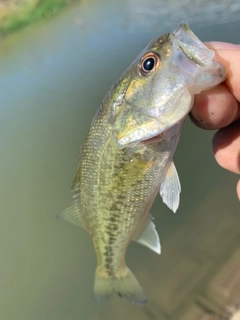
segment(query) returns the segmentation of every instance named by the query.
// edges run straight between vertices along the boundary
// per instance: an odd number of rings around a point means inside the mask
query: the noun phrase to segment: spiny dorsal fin
[[[69,222],[80,227],[85,228],[83,223],[81,214],[80,209],[79,197],[80,187],[80,173],[81,153],[81,147],[80,150],[78,160],[76,166],[76,170],[71,190],[73,193],[73,201],[71,205],[59,214],[57,216],[58,219]]]
[[[152,220],[151,221],[151,216],[149,215],[146,220],[144,230],[133,240],[147,247],[153,251],[159,254],[161,254],[161,247],[158,233],[157,232],[154,224]]]
[[[80,177],[80,172],[81,156],[81,151],[82,147],[81,146],[79,153],[78,159],[76,165],[76,169],[74,177],[73,182],[71,189],[73,192],[77,192],[79,191]]]
[[[162,198],[163,202],[175,213],[177,210],[179,206],[180,198],[181,187],[180,182],[177,171],[173,162],[172,162],[169,167],[164,180],[161,185],[159,193]]]

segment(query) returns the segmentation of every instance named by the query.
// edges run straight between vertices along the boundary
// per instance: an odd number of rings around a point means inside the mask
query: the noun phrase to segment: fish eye
[[[152,72],[157,68],[160,66],[160,62],[161,62],[159,55],[153,52],[150,52],[146,54],[140,59],[139,66],[139,70],[141,74],[145,76]]]

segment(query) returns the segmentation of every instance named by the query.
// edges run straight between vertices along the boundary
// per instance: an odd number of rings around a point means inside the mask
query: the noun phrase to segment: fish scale
[[[88,142],[84,148],[88,158],[85,162],[88,169],[91,168],[91,174],[83,168],[80,178],[82,181],[80,192],[80,197],[83,211],[86,207],[89,213],[87,217],[91,216],[92,224],[91,229],[91,233],[94,238],[95,252],[99,252],[98,257],[103,252],[106,258],[98,262],[101,268],[106,268],[106,273],[110,274],[113,268],[111,264],[114,259],[114,265],[121,266],[122,262],[122,251],[119,253],[112,249],[115,243],[121,244],[122,249],[125,251],[129,242],[129,238],[135,229],[137,224],[142,218],[138,219],[139,215],[146,215],[146,209],[149,205],[149,195],[151,198],[153,191],[159,186],[161,179],[160,175],[157,176],[155,166],[159,166],[159,161],[154,161],[145,163],[140,156],[133,159],[126,150],[121,150],[114,142],[111,133],[111,123],[106,124],[97,118],[95,123],[91,124],[94,126],[94,132],[102,132],[99,141],[90,133]],[[94,139],[94,150],[96,145],[100,146],[104,141],[104,146],[103,151],[97,151],[101,154],[96,163],[97,153],[92,153],[93,156],[89,160],[88,153],[88,148],[92,150],[92,139]],[[142,152],[142,158],[152,151],[152,146],[144,148]],[[95,201],[89,197],[93,193],[91,188],[94,184],[96,188]],[[110,228],[114,226],[118,227],[119,232],[112,233]],[[106,110],[107,115],[104,115],[104,108],[99,116],[107,119],[108,110]],[[99,237],[98,227],[102,228],[101,236]],[[159,149],[159,145],[155,145],[156,151]],[[159,153],[158,157],[161,158],[163,154]],[[90,187],[91,192],[87,192]],[[138,174],[141,170],[141,175]],[[89,205],[90,200],[92,204]],[[91,210],[89,206],[93,207]],[[131,209],[129,213],[129,206]]]

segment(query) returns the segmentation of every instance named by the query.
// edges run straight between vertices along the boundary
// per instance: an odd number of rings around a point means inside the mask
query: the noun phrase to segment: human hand
[[[216,53],[216,58],[225,66],[227,73],[227,79],[225,82],[210,90],[205,91],[196,96],[193,108],[190,116],[193,122],[198,126],[205,129],[219,129],[213,139],[213,150],[215,158],[219,165],[226,169],[235,173],[240,174],[240,45],[236,45],[228,43],[218,42],[209,42],[205,44]],[[237,184],[237,193],[240,201],[240,179]]]

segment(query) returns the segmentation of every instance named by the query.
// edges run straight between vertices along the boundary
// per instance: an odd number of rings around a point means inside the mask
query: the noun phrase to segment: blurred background
[[[92,291],[96,261],[91,239],[87,233],[69,224],[57,221],[54,217],[71,203],[70,189],[80,146],[93,116],[110,87],[151,39],[173,30],[181,21],[187,20],[191,28],[202,41],[212,40],[240,43],[240,0],[213,1],[139,0],[93,0],[70,3],[62,2],[24,2],[22,8],[21,1],[15,2],[0,0],[0,43],[0,181],[0,320],[120,320],[125,319],[152,320],[205,320],[240,319],[238,310],[240,303],[240,208],[235,189],[238,177],[220,168],[212,157],[211,142],[213,133],[196,128],[190,121],[186,121],[175,156],[175,163],[181,180],[182,188],[180,209],[175,215],[157,198],[151,210],[162,243],[162,252],[160,256],[135,243],[130,244],[126,259],[129,266],[136,275],[148,298],[148,305],[140,308],[114,296],[109,303],[97,304],[93,299]],[[51,10],[43,11],[42,4]]]

